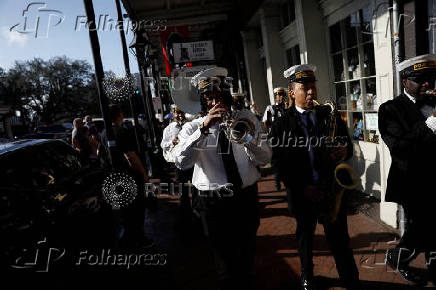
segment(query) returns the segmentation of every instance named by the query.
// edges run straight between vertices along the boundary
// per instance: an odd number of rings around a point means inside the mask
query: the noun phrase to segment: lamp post
[[[163,103],[163,101],[161,93],[161,85],[157,68],[157,57],[155,53],[152,53],[147,56],[149,57],[151,66],[150,65],[151,72],[151,76],[152,76],[155,83],[154,84],[155,95],[160,99],[160,108],[162,116],[164,116]]]
[[[125,68],[125,72],[127,77],[131,77],[131,73],[130,69],[128,51],[126,43],[126,39],[124,33],[124,28],[121,7],[120,0],[115,0],[117,11],[118,20],[118,24],[120,35],[122,47],[124,64]],[[134,105],[133,94],[129,95],[129,102],[132,115],[135,123],[134,130],[136,141],[137,150],[140,156],[143,156],[143,148],[141,148],[139,140],[140,136],[139,129],[139,123],[136,110]]]
[[[112,167],[112,153],[116,147],[116,143],[112,129],[112,124],[108,109],[109,102],[104,90],[103,86],[104,72],[100,52],[100,46],[96,27],[95,14],[93,5],[92,0],[84,0],[84,4],[88,22],[87,24],[89,33],[90,41],[94,63],[95,71],[95,75],[101,111],[103,116],[105,129],[108,142],[108,147],[109,149],[108,156]]]
[[[145,82],[146,76],[145,68],[147,67],[147,61],[145,55],[147,50],[150,43],[146,33],[142,31],[138,28],[135,32],[134,38],[129,46],[130,48],[134,48],[136,52],[136,58],[137,58],[140,75],[141,91],[142,89],[143,96],[142,100],[146,117],[148,130],[149,130],[151,144],[154,152],[158,152],[156,136],[154,128],[155,120],[153,112],[153,107],[151,99],[151,95],[148,93],[148,87]]]

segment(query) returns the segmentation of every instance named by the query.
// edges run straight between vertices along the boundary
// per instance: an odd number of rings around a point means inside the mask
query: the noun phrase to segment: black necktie
[[[308,137],[314,137],[318,134],[316,134],[316,129],[314,125],[310,115],[310,111],[306,111],[302,113],[302,118],[303,124],[306,128],[307,129]]]
[[[423,100],[416,100],[416,103],[415,104],[418,109],[422,109],[420,108],[422,107],[427,103]]]
[[[232,146],[225,134],[223,130],[220,130],[218,138],[218,146],[217,151],[222,157],[223,162],[227,177],[227,181],[233,185],[233,188],[241,188],[242,182],[238,169],[233,153]]]
[[[315,154],[312,145],[311,145],[313,141],[310,139],[317,136],[315,124],[312,121],[310,114],[310,111],[306,111],[301,114],[301,116],[303,125],[303,129],[305,132],[306,138],[309,138],[309,144],[310,144],[308,148],[309,158],[312,171],[312,182],[317,183],[319,179],[319,176],[317,171],[315,168]]]

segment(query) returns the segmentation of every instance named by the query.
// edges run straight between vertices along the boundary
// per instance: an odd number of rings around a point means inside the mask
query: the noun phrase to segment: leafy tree
[[[99,115],[99,109],[96,86],[94,76],[91,65],[87,62],[82,60],[72,60],[64,56],[60,57],[55,57],[47,61],[37,58],[26,61],[17,61],[14,65],[7,73],[0,69],[0,90],[1,100],[15,109],[21,111],[23,116],[27,120],[37,120],[44,123],[52,123],[62,121],[69,121],[78,116],[83,116],[87,114],[95,115]]]

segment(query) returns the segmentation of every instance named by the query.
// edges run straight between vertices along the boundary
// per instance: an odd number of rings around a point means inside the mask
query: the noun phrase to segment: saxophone
[[[358,184],[359,178],[355,170],[350,165],[343,163],[336,164],[330,157],[330,150],[327,150],[328,156],[328,162],[334,170],[333,171],[333,180],[330,180],[324,188],[325,196],[323,201],[320,205],[320,219],[324,225],[326,224],[335,222],[341,206],[342,198],[346,190],[351,190],[356,188]],[[326,136],[333,142],[336,136],[337,122],[338,112],[334,103],[330,101],[322,104],[313,99],[314,106],[326,106],[330,112],[327,123],[326,132]]]

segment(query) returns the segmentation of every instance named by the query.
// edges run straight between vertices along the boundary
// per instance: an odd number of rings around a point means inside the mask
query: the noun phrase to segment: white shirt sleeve
[[[179,144],[175,147],[173,151],[173,155],[175,160],[175,164],[179,169],[184,170],[188,169],[193,167],[198,158],[202,148],[204,148],[206,144],[206,136],[201,133],[199,126],[202,122],[203,118],[199,120],[195,120],[191,122],[185,124],[182,129],[179,133]]]
[[[255,138],[245,145],[245,150],[251,161],[256,165],[262,166],[268,164],[271,160],[272,154],[272,150],[270,145],[269,145],[267,132],[262,132]]]
[[[265,110],[262,120],[262,122],[266,122],[267,120],[267,115],[268,111],[271,112],[271,117],[273,114],[273,110],[271,105],[268,105],[266,109]]]
[[[245,144],[245,150],[250,159],[256,166],[258,165],[262,166],[267,164],[270,162],[272,155],[272,149],[269,143],[268,138],[268,134],[262,130],[262,126],[253,113],[250,119],[255,123],[255,127],[258,132],[257,136],[250,141],[249,143]]]
[[[436,134],[436,117],[432,116],[431,116],[427,118],[426,121],[427,126]]]
[[[169,149],[172,145],[172,139],[175,137],[171,138],[171,130],[172,124],[170,124],[164,129],[163,133],[163,137],[160,145],[161,147],[164,151]]]
[[[172,141],[177,135],[178,131],[176,127],[173,123],[171,123],[164,129],[163,133],[163,137],[160,145],[163,150],[163,155],[164,159],[168,162],[174,162],[174,158],[171,151],[172,150],[174,146],[172,142]]]

